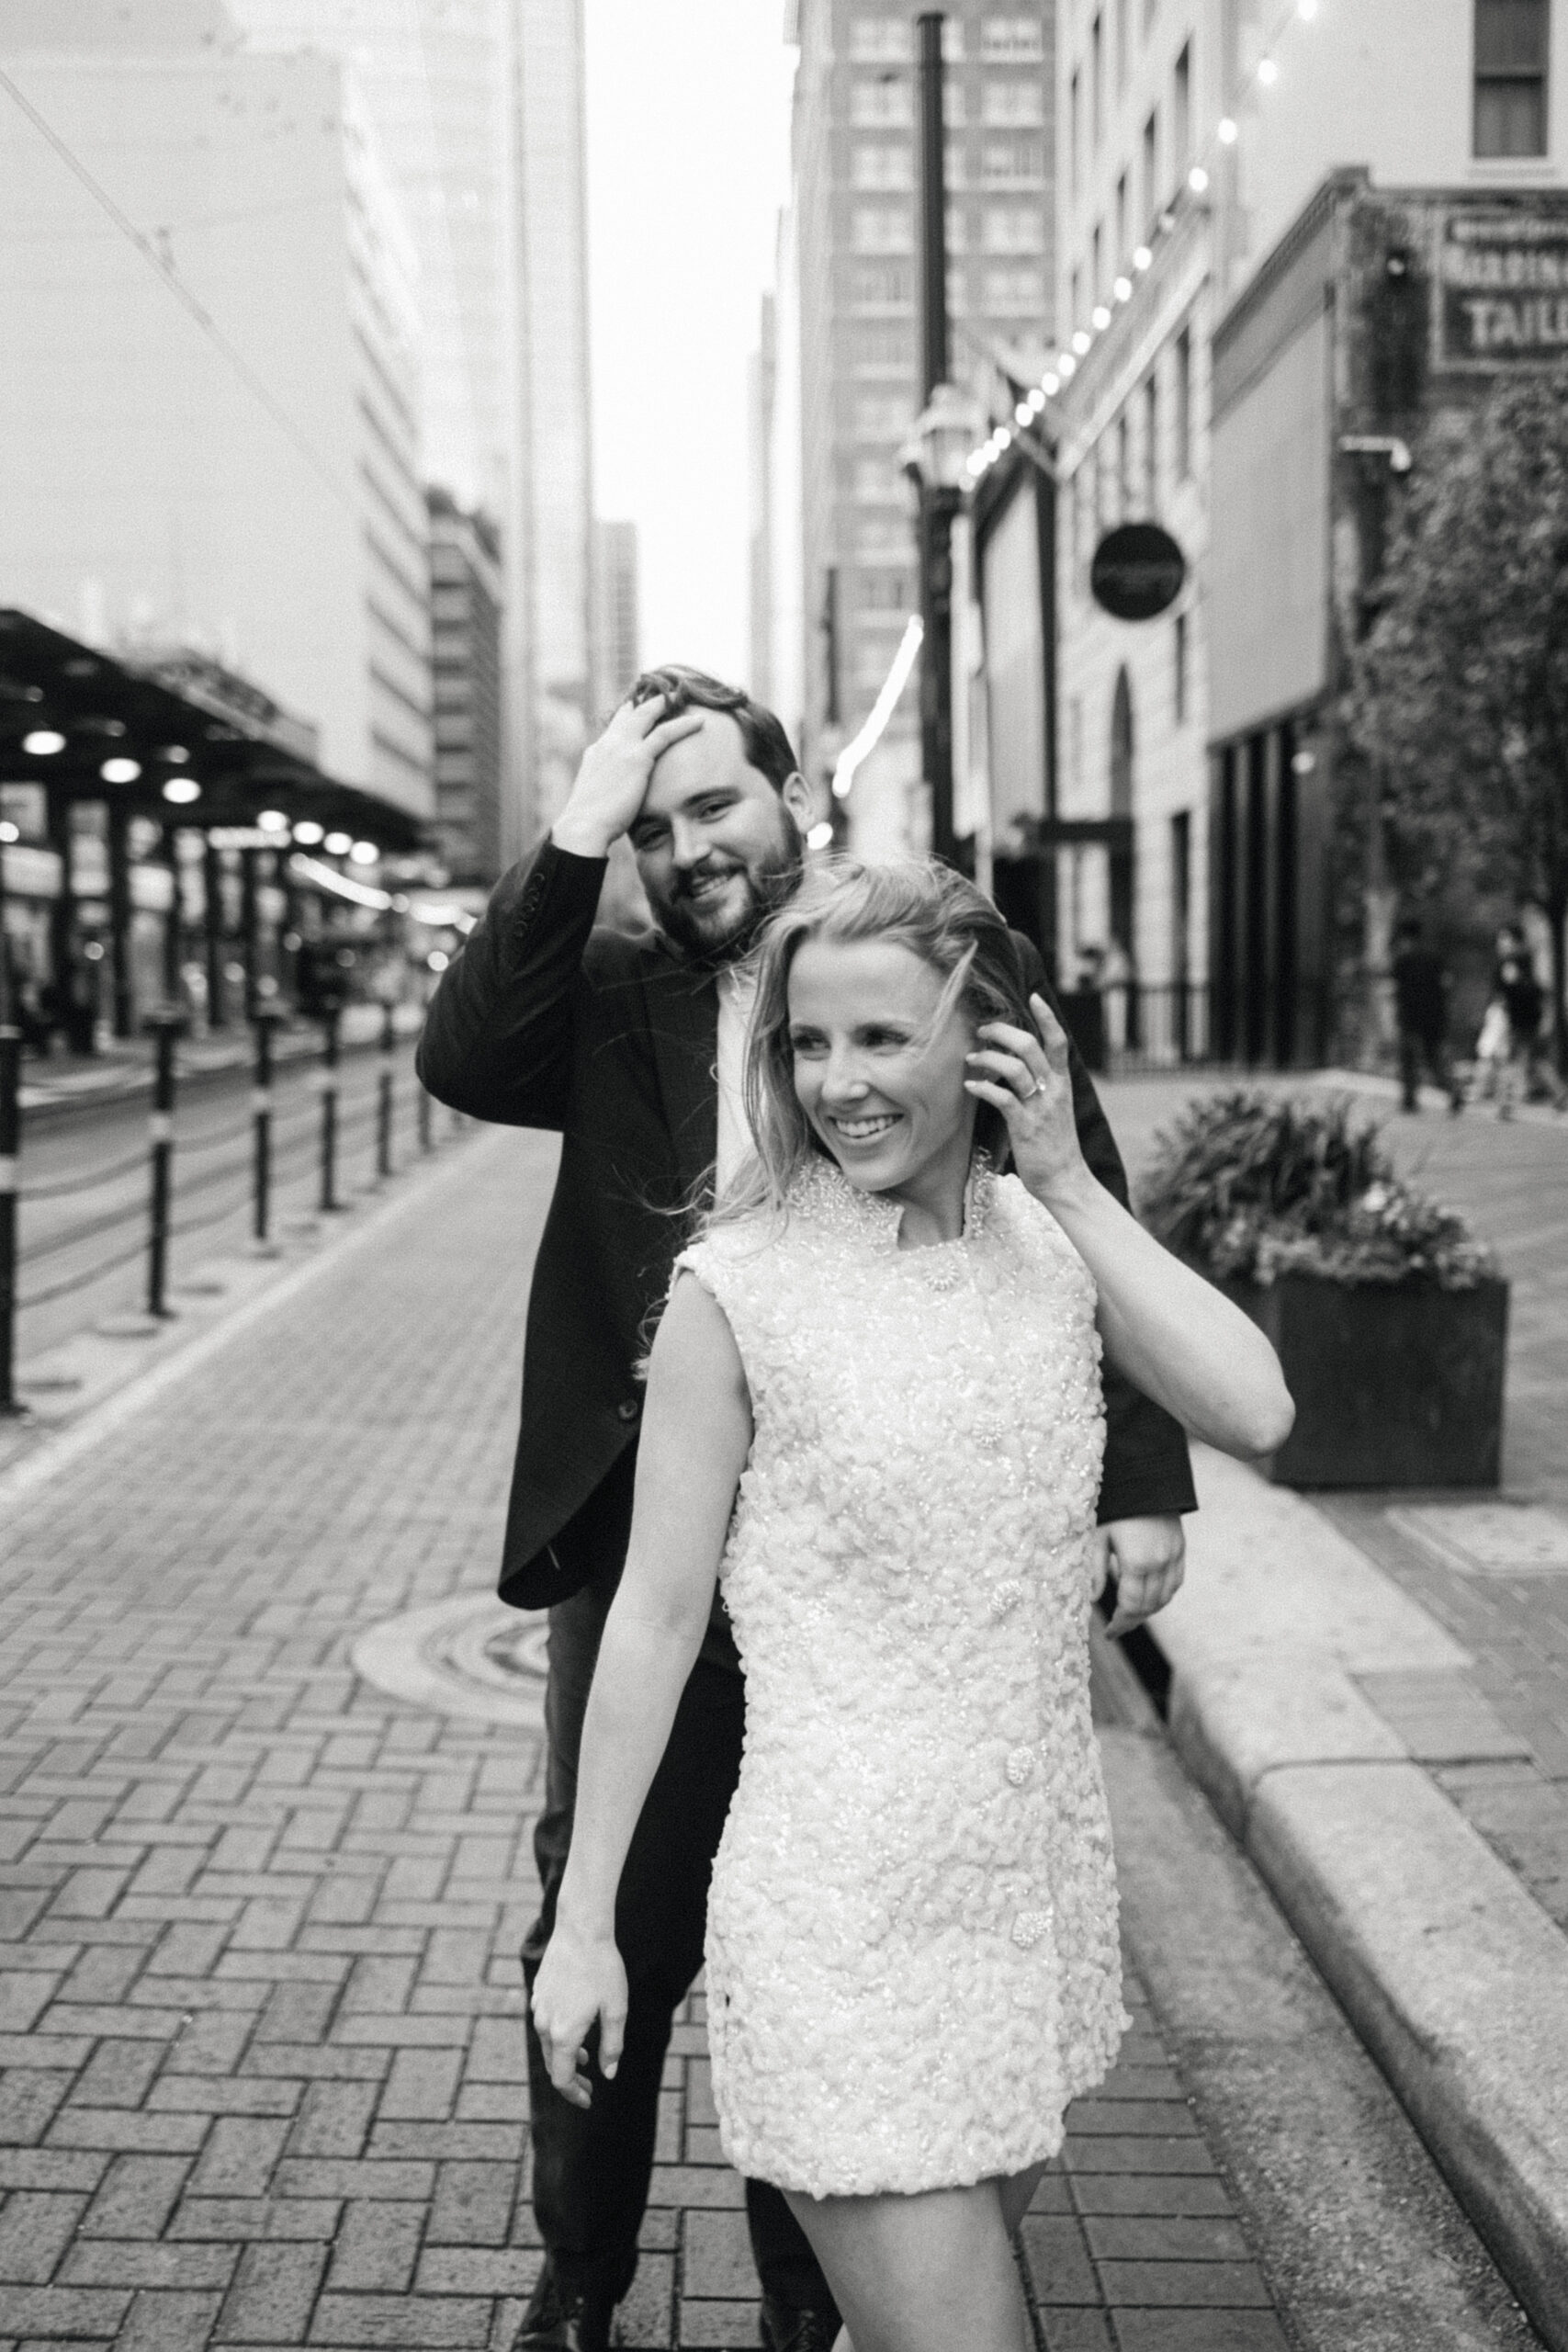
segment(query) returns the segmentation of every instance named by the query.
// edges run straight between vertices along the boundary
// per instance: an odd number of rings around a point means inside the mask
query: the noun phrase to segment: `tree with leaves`
[[[1545,910],[1551,938],[1553,1035],[1559,1069],[1568,1069],[1563,1001],[1568,886],[1568,369],[1500,378],[1476,413],[1436,424],[1421,447],[1375,597],[1377,619],[1352,655],[1348,730],[1382,778],[1382,814],[1409,856],[1437,874],[1469,873],[1479,887],[1501,889]]]

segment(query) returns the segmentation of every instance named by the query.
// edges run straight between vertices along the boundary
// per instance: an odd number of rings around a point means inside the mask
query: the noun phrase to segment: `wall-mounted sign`
[[[1438,260],[1438,341],[1439,365],[1492,368],[1511,364],[1557,362],[1568,355],[1568,213],[1506,210],[1451,211],[1443,220]]]
[[[1165,612],[1179,595],[1185,579],[1185,560],[1178,544],[1166,530],[1151,523],[1133,523],[1112,529],[1098,544],[1090,567],[1090,591],[1096,602],[1112,616],[1126,621],[1145,621]]]

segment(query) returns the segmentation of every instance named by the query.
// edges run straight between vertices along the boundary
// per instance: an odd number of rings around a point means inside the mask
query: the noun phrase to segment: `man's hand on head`
[[[704,723],[704,712],[694,708],[666,718],[664,698],[655,695],[643,702],[620,705],[602,735],[586,750],[570,793],[550,832],[556,846],[570,854],[595,859],[605,858],[614,841],[628,830],[643,802],[657,760],[671,745],[695,732]]]

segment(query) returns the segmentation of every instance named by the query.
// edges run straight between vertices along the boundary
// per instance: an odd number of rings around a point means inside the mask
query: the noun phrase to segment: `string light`
[[[1014,411],[1019,426],[1024,427],[1042,413],[1045,400],[1056,397],[1113,320],[1113,311],[1102,302],[1092,309],[1089,326],[1075,328],[1066,346],[1049,357],[1036,387]],[[1134,275],[1144,275],[1152,267],[1156,247],[1175,231],[1187,197],[1201,200],[1210,190],[1212,175],[1201,155],[1189,167],[1180,198],[1159,212],[1153,238],[1134,247],[1129,266],[1113,280],[1112,294],[1118,308],[1133,299]],[[971,476],[977,480],[1010,447],[1015,435],[1009,428],[999,426],[971,453],[966,464]],[[1271,48],[1264,51],[1239,94],[1243,98],[1251,88],[1270,89],[1279,82],[1280,68]],[[1275,46],[1292,19],[1310,24],[1318,17],[1320,0],[1292,0],[1275,33]],[[1216,123],[1213,139],[1222,148],[1235,147],[1241,134],[1237,117],[1226,113]]]

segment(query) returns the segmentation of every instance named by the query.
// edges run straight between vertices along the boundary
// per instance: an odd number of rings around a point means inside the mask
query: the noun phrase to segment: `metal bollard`
[[[419,1084],[417,1097],[417,1133],[419,1148],[427,1154],[433,1148],[432,1126],[432,1097],[423,1085]]]
[[[21,1030],[7,1023],[0,1026],[0,1416],[17,1417],[24,1412],[15,1395],[15,1335],[17,1256],[17,1196],[20,1138],[19,1103]]]
[[[151,1186],[148,1266],[147,1314],[153,1318],[167,1319],[173,1316],[165,1299],[172,1182],[175,1081],[175,1045],[188,1026],[185,1014],[170,1009],[148,1014],[144,1026],[153,1036],[155,1053],[153,1102],[149,1123],[151,1151]]]
[[[384,1182],[392,1175],[392,1134],[395,1036],[395,1006],[389,1001],[383,1004],[381,1034],[379,1043],[380,1062],[378,1085],[377,1127],[377,1176]]]
[[[254,1081],[252,1094],[253,1125],[253,1234],[258,1250],[265,1250],[269,1242],[272,1150],[273,1081],[273,1045],[276,1032],[287,1017],[279,1009],[264,1004],[258,1005],[253,1016],[254,1037]]]
[[[333,1009],[321,1013],[322,1061],[318,1079],[321,1104],[320,1208],[322,1213],[335,1213],[341,1206],[336,1195],[336,1161],[340,1011]]]

